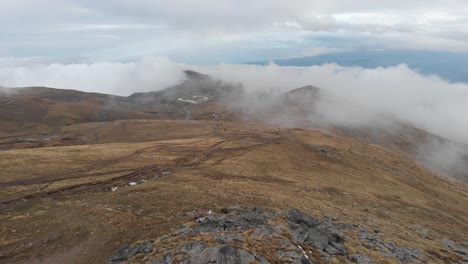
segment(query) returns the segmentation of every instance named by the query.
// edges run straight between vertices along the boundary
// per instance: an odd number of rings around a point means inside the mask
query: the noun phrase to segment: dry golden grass
[[[384,240],[424,250],[425,259],[432,263],[444,263],[443,258],[455,258],[448,253],[441,252],[442,245],[438,239],[447,238],[459,242],[467,238],[468,198],[466,185],[438,178],[414,162],[407,156],[349,138],[332,136],[316,131],[266,128],[258,124],[246,127],[239,123],[224,122],[223,129],[213,134],[214,122],[172,121],[135,121],[125,121],[125,132],[121,121],[112,122],[99,129],[103,144],[5,151],[0,153],[0,184],[16,181],[24,181],[20,184],[1,188],[0,198],[2,202],[20,199],[3,205],[0,220],[2,224],[0,231],[0,262],[13,263],[103,263],[117,247],[139,240],[152,239],[165,234],[171,229],[190,220],[174,213],[198,210],[217,209],[237,204],[246,207],[263,206],[269,209],[280,210],[296,207],[318,217],[330,212],[338,216],[337,221],[363,225],[384,233]],[[393,263],[363,246],[356,239],[345,241],[349,251],[366,253],[380,263]],[[84,138],[102,124],[89,123],[64,127],[62,133],[77,134]],[[110,192],[112,186],[124,187],[128,182],[147,178],[147,183]],[[416,233],[417,226],[430,230],[428,238],[424,238]],[[158,179],[150,179],[163,171],[169,171],[171,175]],[[324,148],[328,151],[322,154],[317,148]]]

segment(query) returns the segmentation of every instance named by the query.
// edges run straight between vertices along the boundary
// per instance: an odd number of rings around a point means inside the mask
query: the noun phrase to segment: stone
[[[443,239],[442,242],[445,245],[449,248],[456,252],[456,253],[464,255],[468,255],[468,249],[462,246],[457,246],[454,241],[446,239]]]
[[[344,240],[339,234],[338,229],[332,224],[323,222],[304,213],[296,209],[292,209],[287,212],[288,219],[291,226],[291,230],[290,232],[293,240],[297,243],[304,243],[312,246],[319,250],[332,255],[343,255],[347,252],[344,246],[340,245]]]
[[[412,248],[402,247],[396,247],[395,251],[393,252],[395,253],[397,258],[399,259],[401,263],[409,263],[413,262],[414,259],[418,259],[420,256],[420,255],[419,251],[411,249]]]
[[[281,261],[283,263],[295,263],[299,264],[304,263],[310,263],[308,262],[304,262],[303,258],[304,259],[308,261],[308,259],[298,252],[290,250],[286,251],[281,250],[277,250],[275,253],[276,257],[278,257]]]
[[[144,243],[140,243],[130,246],[126,245],[114,252],[114,253],[109,259],[108,264],[118,264],[123,262],[141,253],[147,254],[151,252],[154,247],[154,244],[150,242],[142,242]]]
[[[330,263],[334,260],[333,259],[331,256],[326,255],[321,258],[323,262]]]
[[[324,250],[327,246],[329,243],[329,236],[331,235],[329,231],[323,228],[316,228],[314,229],[310,229],[307,234],[307,236],[304,242],[305,243],[311,245],[320,250]]]
[[[324,249],[325,252],[331,255],[344,255],[344,252],[341,251],[330,245],[327,245]]]
[[[238,264],[251,263],[255,261],[256,259],[254,255],[246,251],[230,245],[221,245],[209,247],[202,251],[189,257],[189,258],[179,263],[185,264],[204,263],[232,264]]]
[[[344,223],[337,223],[336,226],[340,229],[348,230],[352,230],[354,231],[359,229],[359,226],[355,225],[356,224]]]
[[[263,236],[263,237],[267,237],[270,239],[275,232],[274,230],[269,227],[268,227],[264,225],[259,225],[261,226],[256,227],[251,235],[252,237],[259,238]]]
[[[400,247],[394,243],[381,241],[383,233],[373,233],[378,227],[367,228],[343,223],[336,224],[331,222],[319,220],[297,209],[291,209],[285,212],[266,212],[260,207],[249,210],[238,207],[223,208],[220,212],[189,213],[175,214],[183,216],[191,216],[197,222],[181,227],[164,237],[156,240],[158,250],[154,250],[152,255],[147,255],[146,251],[141,249],[141,243],[125,247],[116,252],[108,262],[112,264],[120,263],[130,259],[154,264],[191,263],[270,263],[265,257],[272,257],[267,251],[271,250],[275,257],[269,260],[283,263],[306,264],[313,262],[309,257],[318,257],[317,261],[332,262],[337,260],[341,261],[344,257],[334,257],[346,255],[347,251],[341,231],[345,229],[361,230],[359,234],[359,240],[368,247],[387,255],[402,263],[407,263],[419,258],[420,252],[410,248]],[[365,256],[355,254],[348,257],[352,261],[363,264],[372,262]],[[148,256],[142,258],[133,258],[142,253]],[[302,246],[307,249],[307,253],[303,250]],[[151,257],[158,258],[153,261]],[[365,230],[370,230],[370,234]]]
[[[220,230],[228,230],[225,228],[223,228],[223,223],[220,221],[207,218],[205,221],[201,222],[200,221],[200,225],[197,229],[201,232],[208,233],[212,232],[216,232]]]
[[[249,212],[245,213],[242,217],[242,220],[246,222],[244,223],[249,226],[255,226],[264,225],[266,222],[266,220],[264,216],[260,213],[255,211],[251,211],[253,212]]]
[[[301,264],[314,264],[309,260],[310,259],[304,256],[302,256],[300,263]]]
[[[188,254],[197,254],[202,251],[207,247],[206,243],[202,241],[198,241],[196,242],[190,242],[183,245],[178,249],[178,251],[190,253]]]
[[[354,254],[350,256],[350,260],[356,263],[361,264],[371,264],[375,263],[364,254]]]
[[[172,251],[170,251],[167,253],[161,258],[157,260],[151,262],[151,264],[173,264],[173,263],[172,259],[173,255]]]
[[[238,205],[234,205],[236,206],[232,206],[228,208],[225,208],[226,211],[227,209],[227,213],[243,213],[247,211]]]
[[[177,236],[186,236],[191,235],[197,232],[192,228],[184,226],[180,226],[182,227],[178,227],[175,234]]]
[[[290,221],[297,224],[302,224],[302,223],[308,226],[309,227],[314,227],[320,224],[320,221],[317,219],[306,214],[299,210],[294,208],[295,209],[290,209],[287,213],[287,214],[289,221]]]
[[[417,231],[420,236],[424,238],[428,238],[429,236],[429,230],[425,229],[420,229]]]
[[[278,243],[279,246],[285,248],[292,247],[294,246],[291,242],[287,241],[289,240],[281,239]]]
[[[225,244],[239,242],[241,243],[246,241],[242,234],[231,233],[228,233],[224,234],[218,235],[215,237],[215,241]]]
[[[378,233],[368,234],[365,230],[361,230],[359,237],[360,242],[365,245],[371,248],[374,247],[380,249],[379,253],[383,256],[388,257],[397,258],[400,263],[409,263],[414,262],[415,259],[419,259],[421,255],[420,251],[407,247],[398,246],[392,242],[387,243],[379,239],[384,235],[382,233]]]

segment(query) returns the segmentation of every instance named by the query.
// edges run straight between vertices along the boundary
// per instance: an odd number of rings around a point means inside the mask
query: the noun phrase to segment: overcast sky
[[[468,52],[468,5],[466,0],[327,0],[196,0],[12,0],[0,0],[0,57],[62,57],[89,60],[123,61],[136,59],[148,55],[165,55],[177,61],[192,63],[244,62],[266,59],[292,57],[345,50],[362,49],[399,49],[461,51]]]

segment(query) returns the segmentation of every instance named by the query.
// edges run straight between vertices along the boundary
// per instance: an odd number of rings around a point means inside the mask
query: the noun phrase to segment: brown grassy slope
[[[100,133],[103,127],[116,120],[124,120],[151,119],[184,120],[187,116],[187,111],[192,111],[191,116],[196,119],[203,119],[207,120],[222,119],[235,120],[234,114],[225,113],[225,107],[217,103],[215,99],[211,101],[194,105],[183,103],[177,100],[177,95],[173,98],[159,98],[164,94],[160,92],[139,94],[140,100],[130,97],[124,97],[95,93],[39,87],[13,88],[7,93],[0,91],[0,150],[7,149],[16,149],[96,143],[96,138],[95,134]],[[111,126],[111,133],[141,137],[134,133],[125,133],[125,126],[120,128]],[[78,126],[82,124],[89,129],[85,133],[92,134],[83,139]],[[113,141],[112,137],[102,136],[108,142],[133,142],[133,140],[121,139]],[[138,141],[154,140],[144,137]],[[70,130],[69,125],[73,131],[67,134]],[[90,122],[100,123],[94,125]],[[169,92],[173,89],[169,89],[165,92]]]
[[[19,149],[43,147],[94,144],[136,142],[140,142],[169,139],[182,138],[190,138],[202,136],[209,136],[213,134],[213,128],[216,123],[208,121],[157,120],[144,119],[146,120],[122,120],[107,122],[94,122],[82,123],[64,126],[50,126],[34,123],[29,124],[27,123],[0,122],[1,126],[7,128],[12,127],[16,127],[15,131],[6,131],[3,137],[0,136],[0,148],[13,149]]]
[[[438,239],[447,238],[460,242],[467,238],[468,198],[466,185],[446,181],[436,177],[404,156],[345,137],[332,136],[316,131],[243,127],[239,124],[225,122],[227,129],[213,136],[207,131],[194,130],[192,139],[188,127],[184,130],[160,130],[162,141],[49,148],[0,152],[2,169],[0,182],[10,186],[1,188],[0,199],[3,203],[0,217],[1,225],[0,263],[103,263],[113,251],[124,244],[143,239],[150,239],[168,233],[168,229],[190,220],[174,213],[196,210],[216,209],[236,204],[244,206],[262,206],[277,210],[296,207],[319,217],[331,213],[338,216],[338,221],[364,225],[384,233],[384,240],[424,250],[425,259],[432,263],[443,263],[445,258],[457,261],[456,257],[441,251],[443,247]],[[392,262],[361,246],[355,238],[345,242],[351,252],[364,252],[381,263]],[[120,186],[139,179],[148,179],[147,183],[111,192],[109,187]],[[419,236],[415,230],[420,227],[430,230],[428,239]],[[163,171],[172,172],[169,176],[158,179],[151,178]],[[135,132],[148,131],[143,122]],[[11,183],[18,180],[25,182],[16,185]]]

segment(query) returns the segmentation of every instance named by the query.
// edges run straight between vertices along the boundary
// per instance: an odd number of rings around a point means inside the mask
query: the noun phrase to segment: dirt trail
[[[138,179],[142,176],[153,173],[157,173],[168,170],[197,165],[209,158],[210,154],[217,149],[225,141],[220,141],[210,146],[206,149],[196,154],[195,157],[185,162],[175,165],[162,164],[146,166],[126,174],[111,178],[112,179],[99,180],[77,184],[44,192],[23,195],[3,201],[0,201],[0,205],[4,206],[12,203],[26,199],[35,199],[72,191],[81,190],[89,188],[101,187],[120,180],[125,180],[126,182]],[[153,146],[141,149],[140,149],[129,155],[123,156],[115,159],[102,162],[92,165],[80,170],[72,170],[55,174],[58,175],[69,175],[68,177],[49,179],[45,177],[38,178],[22,181],[3,183],[0,187],[9,187],[22,186],[32,184],[48,183],[77,178],[82,177],[87,177],[90,175],[82,175],[82,173],[100,169],[121,162],[127,161],[140,155],[145,151],[151,149],[159,149],[158,146]],[[69,176],[71,172],[73,176]]]
[[[171,170],[195,166],[199,165],[210,158],[218,150],[222,149],[221,146],[227,140],[221,140],[211,145],[187,159],[182,158],[183,161],[176,164],[177,165],[167,164],[151,165],[140,168],[128,173],[108,179],[91,181],[85,182],[43,192],[21,195],[4,201],[0,201],[0,206],[4,206],[21,200],[36,199],[68,192],[93,188],[102,188],[115,182],[122,181],[127,182],[140,179],[143,176],[154,173],[159,173],[163,171]],[[161,146],[152,146],[136,150],[131,154],[91,165],[82,169],[63,171],[56,174],[43,177],[19,181],[0,183],[0,187],[13,187],[37,184],[46,184],[66,180],[90,177],[94,175],[82,175],[85,173],[101,169],[109,166],[128,161],[137,157],[149,149],[157,150],[161,149]],[[250,146],[234,148],[230,150],[239,150],[244,149],[249,151],[255,147],[271,143],[271,140],[263,140],[263,142]],[[104,176],[115,172],[95,173],[94,176]],[[257,139],[261,139],[260,135],[254,135],[253,138]],[[39,191],[43,190],[48,186],[44,186]],[[52,175],[54,178],[50,178]]]
[[[12,104],[16,102],[16,100],[11,100],[11,101],[1,104],[0,103],[0,107],[7,106]]]
[[[23,180],[19,180],[6,182],[0,182],[0,188],[5,187],[11,187],[32,185],[39,184],[50,183],[65,180],[73,179],[83,177],[83,174],[93,171],[99,170],[110,166],[129,161],[137,157],[146,151],[151,149],[158,150],[160,146],[153,146],[136,150],[136,151],[128,155],[122,156],[117,158],[96,163],[86,167],[82,168],[63,171],[53,174],[49,174],[46,176],[35,178]],[[86,177],[93,175],[84,175]],[[112,171],[107,174],[113,173]]]

